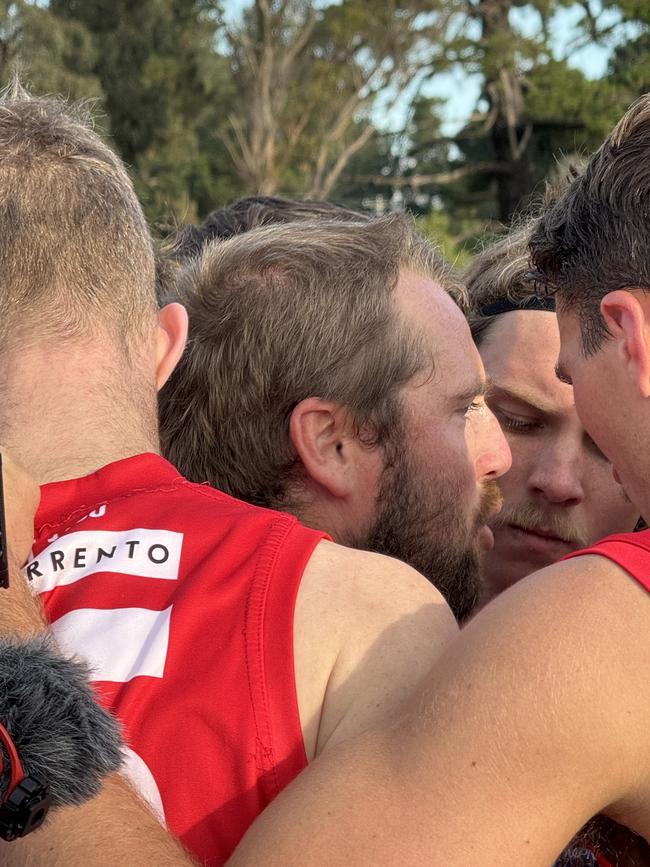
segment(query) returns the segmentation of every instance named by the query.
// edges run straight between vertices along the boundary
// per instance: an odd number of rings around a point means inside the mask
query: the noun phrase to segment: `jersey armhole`
[[[304,571],[316,545],[328,536],[323,533],[305,528],[294,519],[283,515],[271,528],[259,560],[246,612],[246,649],[250,690],[262,759],[266,772],[259,778],[270,801],[308,764],[302,733],[297,694],[294,660],[294,618],[296,599]]]

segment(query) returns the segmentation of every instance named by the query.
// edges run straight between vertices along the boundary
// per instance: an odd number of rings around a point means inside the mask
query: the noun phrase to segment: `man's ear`
[[[616,343],[618,354],[630,379],[634,382],[643,397],[650,397],[650,334],[647,329],[650,324],[646,318],[650,311],[650,306],[645,298],[641,299],[630,291],[621,289],[610,292],[602,298],[600,308],[608,329]]]
[[[180,359],[186,344],[188,332],[188,318],[186,310],[181,304],[174,302],[163,307],[158,314],[158,321],[156,355],[156,375],[157,389],[160,390],[167,380]]]
[[[356,484],[355,470],[356,466],[355,456],[358,445],[351,429],[348,411],[338,403],[314,397],[303,399],[293,410],[289,424],[290,437],[306,473],[312,480],[325,489],[332,497],[343,498],[349,496]]]

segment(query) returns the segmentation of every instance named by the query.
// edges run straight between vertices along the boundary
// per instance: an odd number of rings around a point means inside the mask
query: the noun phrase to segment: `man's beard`
[[[366,537],[356,542],[355,546],[394,557],[406,563],[424,575],[443,595],[459,622],[465,621],[477,605],[481,591],[478,531],[501,501],[501,495],[495,482],[484,483],[479,509],[470,518],[464,513],[462,491],[459,479],[448,473],[440,473],[435,478],[419,469],[398,445],[386,448],[387,461],[382,474],[378,501],[380,510],[376,522]]]

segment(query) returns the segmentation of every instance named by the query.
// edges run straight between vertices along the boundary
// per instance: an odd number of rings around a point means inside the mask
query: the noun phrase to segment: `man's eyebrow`
[[[558,410],[538,397],[527,392],[519,390],[515,388],[494,384],[490,390],[490,395],[496,397],[500,397],[513,400],[525,405],[534,410],[547,416],[554,416],[558,415]]]
[[[572,381],[564,369],[561,363],[559,360],[555,366],[555,374],[558,380],[568,385],[572,385]]]
[[[491,389],[491,381],[487,378],[485,379],[477,380],[470,386],[465,389],[462,393],[455,395],[454,400],[460,403],[463,403],[471,401],[478,397],[485,397]]]

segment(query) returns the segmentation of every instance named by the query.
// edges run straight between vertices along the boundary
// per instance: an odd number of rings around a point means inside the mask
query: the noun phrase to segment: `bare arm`
[[[344,740],[391,716],[412,695],[442,651],[458,632],[457,624],[439,592],[417,572],[397,560],[376,554],[348,549],[328,542],[318,545],[305,572],[297,600],[294,630],[296,677],[301,717],[309,757],[313,758]]]
[[[82,806],[59,809],[50,813],[50,817],[41,828],[25,838],[8,843],[0,840],[0,867],[153,867],[191,867],[196,864],[180,845],[160,824],[123,778],[118,774],[108,778],[100,795]]]
[[[71,807],[52,810],[49,817],[41,828],[25,838],[9,843],[0,840],[0,865],[11,867],[146,867],[154,864],[162,867],[188,867],[194,863],[177,842],[159,823],[126,782],[115,773],[107,779],[99,796],[79,807]],[[17,564],[25,560],[33,539],[33,516],[39,499],[38,486],[7,457],[3,455],[5,482],[5,501],[11,566],[9,591],[0,589],[0,634],[26,637],[46,630],[39,601],[31,594]]]
[[[584,557],[552,567],[518,584],[483,611],[443,655],[418,698],[396,725],[379,727],[315,761],[256,822],[231,860],[233,867],[263,863],[267,865],[430,864],[460,867],[475,865],[549,865],[588,817],[602,810],[650,837],[650,680],[650,599],[644,590],[618,567],[599,557]]]

